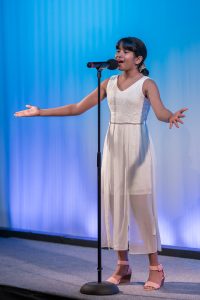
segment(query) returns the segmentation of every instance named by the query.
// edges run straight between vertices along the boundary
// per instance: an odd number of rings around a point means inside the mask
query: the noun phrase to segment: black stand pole
[[[98,275],[98,282],[89,282],[85,284],[81,287],[80,291],[82,294],[95,295],[110,295],[119,293],[119,289],[118,289],[117,285],[114,284],[106,281],[102,282],[102,270],[101,249],[101,161],[100,140],[100,91],[101,73],[102,69],[101,68],[97,68],[98,86],[98,146],[97,161],[97,165],[98,187],[98,269],[97,267]]]

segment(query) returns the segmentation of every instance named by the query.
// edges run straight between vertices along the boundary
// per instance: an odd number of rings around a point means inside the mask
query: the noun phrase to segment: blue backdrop
[[[168,130],[168,124],[158,121],[152,111],[149,116],[148,125],[154,142],[157,160],[156,166],[158,213],[162,240],[162,244],[178,247],[200,248],[200,158],[199,119],[200,103],[199,99],[200,89],[199,75],[200,63],[199,57],[200,49],[200,23],[199,18],[200,2],[193,0],[150,0],[136,1],[98,0],[0,0],[0,186],[0,227],[62,235],[66,234],[96,239],[97,231],[97,183],[96,174],[97,130],[97,110],[96,106],[81,116],[61,118],[54,117],[44,118],[15,119],[13,112],[22,109],[28,104],[38,105],[43,108],[78,102],[96,87],[96,71],[85,68],[87,61],[104,60],[114,56],[116,40],[126,36],[136,36],[145,41],[148,49],[147,67],[150,71],[150,75],[158,84],[164,104],[173,112],[183,107],[190,107],[185,124],[179,129]],[[102,147],[109,119],[108,106],[106,100],[102,103]],[[104,71],[102,78],[106,78],[117,72]]]

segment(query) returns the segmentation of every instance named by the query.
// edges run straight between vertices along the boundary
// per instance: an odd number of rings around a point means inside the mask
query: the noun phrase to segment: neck
[[[135,78],[140,76],[141,75],[143,74],[139,72],[138,69],[130,69],[132,70],[127,70],[123,72],[123,76],[126,78]]]

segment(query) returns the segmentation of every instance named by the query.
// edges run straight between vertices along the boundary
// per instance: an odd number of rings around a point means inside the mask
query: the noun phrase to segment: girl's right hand
[[[26,105],[26,106],[28,109],[20,111],[14,113],[14,116],[19,117],[26,117],[39,116],[40,114],[40,109],[36,106]]]

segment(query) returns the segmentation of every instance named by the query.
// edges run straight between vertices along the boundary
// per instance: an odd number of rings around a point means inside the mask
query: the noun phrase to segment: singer
[[[179,127],[179,123],[183,124],[184,112],[188,108],[183,108],[173,113],[165,107],[161,99],[156,83],[148,77],[149,73],[144,63],[147,55],[146,45],[139,39],[134,37],[121,38],[117,43],[115,58],[118,63],[118,69],[123,73],[109,77],[101,83],[101,101],[107,97],[110,111],[110,123],[106,134],[103,151],[102,166],[102,247],[112,248],[116,251],[118,259],[116,270],[107,280],[116,284],[130,282],[132,273],[127,254],[148,254],[149,260],[149,276],[144,286],[147,291],[158,289],[163,285],[165,279],[163,266],[159,264],[157,251],[161,251],[161,245],[157,219],[155,195],[154,190],[154,167],[153,144],[146,124],[147,116],[151,106],[158,120],[168,123],[170,129],[174,126]],[[73,116],[82,114],[97,104],[97,88],[79,102],[55,108],[41,109],[36,106],[26,105],[27,109],[15,113],[15,117],[44,116]]]

